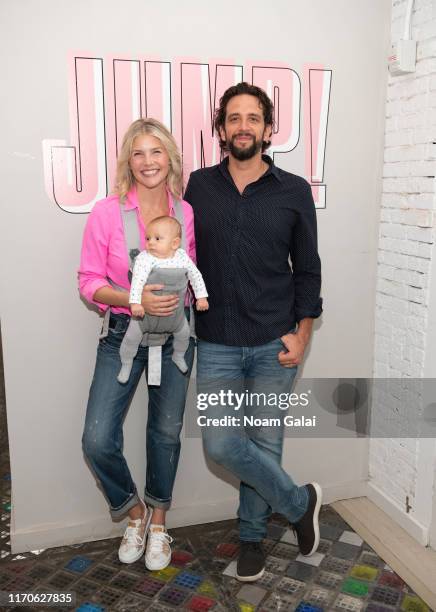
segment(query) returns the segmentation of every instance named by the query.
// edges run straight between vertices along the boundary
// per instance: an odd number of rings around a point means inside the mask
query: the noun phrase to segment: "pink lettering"
[[[103,84],[103,60],[99,58],[74,57],[70,64],[70,85],[72,89],[70,93],[70,146],[64,141],[43,140],[43,149],[46,185],[51,185],[47,192],[52,200],[67,212],[89,212],[95,202],[106,195],[106,151],[104,117]]]
[[[305,144],[305,160],[306,174],[309,178],[312,188],[316,208],[326,208],[326,185],[323,184],[329,103],[331,85],[332,71],[317,65],[306,65],[304,71],[304,122]]]
[[[114,57],[96,58],[73,54],[69,58],[68,72],[70,93],[70,141],[49,139],[43,141],[44,174],[46,191],[51,200],[66,212],[81,213],[90,211],[96,201],[106,196],[109,188],[113,189],[117,160],[123,135],[131,122],[141,116],[156,117],[171,130],[182,150],[185,183],[191,170],[219,163],[221,156],[218,139],[213,127],[213,116],[220,98],[228,87],[245,79],[265,89],[275,104],[275,122],[270,154],[291,152],[300,144],[300,131],[301,85],[299,75],[287,65],[274,62],[248,62],[244,67],[227,60],[216,59],[204,64],[193,58],[177,58],[171,62],[149,57],[127,58]],[[332,72],[318,65],[305,65],[303,77],[305,172],[311,184],[316,206],[323,209],[326,204],[326,186],[324,182],[324,171],[331,78]]]

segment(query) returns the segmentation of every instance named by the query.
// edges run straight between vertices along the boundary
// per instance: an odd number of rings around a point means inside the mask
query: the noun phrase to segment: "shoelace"
[[[153,531],[149,533],[149,548],[148,552],[152,555],[161,553],[164,550],[165,544],[169,546],[173,542],[173,538],[167,533],[162,531]]]
[[[139,534],[139,530],[141,526],[141,523],[138,527],[128,526],[125,533],[124,538],[126,542],[126,544],[141,544],[143,539]]]

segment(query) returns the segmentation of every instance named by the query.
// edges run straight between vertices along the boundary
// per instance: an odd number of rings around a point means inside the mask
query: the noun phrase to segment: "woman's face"
[[[149,189],[155,189],[165,183],[169,172],[169,157],[167,152],[158,138],[148,134],[144,134],[136,137],[133,142],[129,165],[137,184]]]

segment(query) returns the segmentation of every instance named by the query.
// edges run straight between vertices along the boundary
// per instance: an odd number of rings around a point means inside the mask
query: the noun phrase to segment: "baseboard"
[[[95,517],[84,523],[78,523],[67,525],[64,523],[54,523],[37,525],[30,530],[11,530],[11,550],[13,554],[62,546],[78,544],[89,541],[94,541],[116,537],[122,534],[125,527],[124,523],[113,523],[107,513],[99,517]]]
[[[362,480],[360,481],[351,481],[333,485],[323,485],[323,504],[330,504],[336,501],[365,496],[367,495],[367,480]]]
[[[125,528],[125,521],[114,523],[107,512],[103,515],[95,517],[86,522],[68,525],[57,523],[38,525],[30,530],[11,530],[11,547],[14,554],[23,552],[76,544],[89,541],[94,541],[121,536]],[[236,495],[234,497],[212,503],[197,504],[193,506],[175,506],[168,514],[167,527],[173,528],[201,524],[230,519],[235,517],[238,504],[238,499]],[[367,484],[364,480],[347,482],[336,485],[323,485],[323,504],[329,504],[338,500],[364,496],[367,492]]]
[[[368,490],[367,497],[388,515],[410,535],[423,546],[427,546],[429,542],[429,529],[420,523],[411,515],[404,512],[399,505],[389,498],[376,486],[372,483],[368,481]]]

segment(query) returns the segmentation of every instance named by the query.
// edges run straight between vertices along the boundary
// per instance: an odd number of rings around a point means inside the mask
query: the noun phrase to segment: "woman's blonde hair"
[[[181,198],[183,185],[181,156],[174,138],[164,125],[156,119],[148,118],[135,120],[129,127],[124,136],[122,146],[118,158],[115,191],[119,196],[121,202],[124,202],[127,194],[134,184],[135,180],[130,168],[129,163],[135,138],[141,135],[148,134],[159,139],[169,156],[169,170],[167,178],[167,186],[172,195],[177,198]]]

